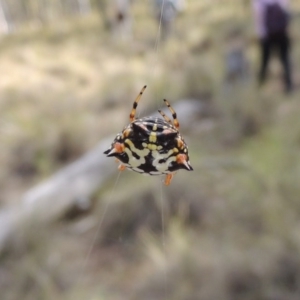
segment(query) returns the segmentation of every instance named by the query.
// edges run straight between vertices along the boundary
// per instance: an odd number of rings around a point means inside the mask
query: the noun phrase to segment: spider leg
[[[145,85],[141,90],[139,94],[136,98],[133,104],[133,108],[132,108],[129,118],[131,123],[132,122],[135,120],[135,116],[136,110],[138,103],[139,102],[141,98],[143,93],[147,86]]]
[[[122,163],[119,159],[115,158],[115,162],[118,163],[119,163],[118,170],[120,171],[124,171],[126,168],[126,166],[122,164]]]
[[[173,119],[173,124],[177,130],[178,129],[179,129],[180,126],[178,121],[176,112],[175,111],[170,104],[165,98],[164,101],[170,111],[171,111]]]
[[[157,111],[162,115],[165,120],[166,121],[171,124],[172,124],[172,122],[170,118],[166,116],[166,114],[160,110]]]
[[[122,164],[121,163],[118,167],[119,172],[120,171],[124,171],[126,168],[126,166]]]
[[[164,183],[166,186],[170,185],[170,184],[175,173],[171,173],[166,175]]]

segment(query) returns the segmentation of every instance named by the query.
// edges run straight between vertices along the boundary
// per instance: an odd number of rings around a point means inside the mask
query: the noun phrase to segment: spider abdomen
[[[179,169],[189,169],[183,164],[178,164],[176,160],[177,155],[181,153],[185,155],[188,155],[187,145],[185,143],[177,129],[169,123],[159,118],[146,117],[141,119],[136,120],[125,127],[123,131],[117,135],[110,148],[105,152],[110,156],[114,156],[117,158],[128,168],[139,173],[145,173],[151,175],[157,175],[168,174]],[[116,152],[109,154],[114,147],[116,143],[123,144],[125,149],[120,153]]]

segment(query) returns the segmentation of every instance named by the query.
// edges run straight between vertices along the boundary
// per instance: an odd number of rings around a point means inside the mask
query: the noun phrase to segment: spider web
[[[96,242],[102,227],[103,223],[108,211],[109,206],[113,198],[114,198],[121,175],[121,171],[119,171],[115,180],[112,188],[108,197],[108,202],[107,200],[105,204],[101,216],[94,233],[90,244],[87,252],[82,263],[82,270],[85,270]],[[159,175],[159,182],[157,183],[160,187],[159,196],[160,200],[161,218],[161,228],[162,236],[161,241],[164,255],[166,261],[167,259],[166,249],[165,232],[165,214],[163,190],[163,181]],[[155,61],[153,65],[153,69],[154,77],[156,72],[159,61],[159,55],[161,36],[161,31],[162,19],[164,10],[165,0],[163,0],[161,5],[159,22],[156,36],[154,48],[155,52]],[[164,285],[165,295],[167,290],[167,271],[165,266],[163,270]],[[80,281],[81,283],[84,275],[82,271],[82,276],[80,276]],[[154,97],[156,98],[156,104],[158,108],[158,97]]]

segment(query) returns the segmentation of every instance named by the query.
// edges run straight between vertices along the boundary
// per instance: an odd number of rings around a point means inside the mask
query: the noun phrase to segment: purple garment
[[[253,8],[254,12],[255,26],[257,34],[260,38],[264,38],[266,35],[266,30],[265,26],[264,17],[265,9],[268,4],[277,3],[284,9],[287,11],[289,10],[289,0],[253,0],[252,3]]]

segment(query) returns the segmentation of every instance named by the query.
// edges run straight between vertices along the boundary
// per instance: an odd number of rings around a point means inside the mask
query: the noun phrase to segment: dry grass
[[[8,251],[1,256],[0,278],[1,300],[24,299],[88,299],[103,300],[136,299],[231,299],[291,300],[298,299],[300,294],[299,177],[300,106],[298,90],[287,99],[282,94],[276,78],[272,78],[267,86],[258,91],[255,84],[255,68],[250,68],[250,80],[241,85],[235,84],[229,89],[224,88],[224,74],[223,57],[227,34],[237,26],[241,26],[247,43],[246,54],[252,66],[256,61],[256,49],[251,36],[250,14],[239,1],[232,0],[225,3],[190,0],[186,11],[178,18],[174,35],[155,51],[156,25],[143,2],[134,4],[135,23],[133,40],[122,43],[104,32],[100,21],[95,15],[83,20],[74,20],[58,29],[54,27],[35,32],[26,32],[3,38],[0,50],[0,68],[5,76],[0,84],[0,147],[0,199],[2,206],[17,201],[24,190],[81,155],[106,135],[117,132],[126,124],[132,102],[140,88],[147,82],[148,88],[139,107],[141,116],[161,106],[161,99],[165,97],[173,101],[186,97],[195,97],[207,104],[210,112],[198,119],[184,135],[189,145],[194,173],[178,172],[169,188],[161,188],[160,179],[127,172],[123,173],[115,190],[111,181],[94,196],[93,210],[84,215],[71,212],[50,226],[35,228],[34,224],[25,224],[21,236],[16,237]],[[298,69],[300,53],[299,33],[295,31],[294,58],[296,77],[300,78]],[[107,210],[90,255],[86,260],[97,226]],[[161,219],[163,199],[164,233]]]

